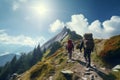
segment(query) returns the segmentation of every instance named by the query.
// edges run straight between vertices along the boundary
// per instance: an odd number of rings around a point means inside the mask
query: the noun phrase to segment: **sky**
[[[64,26],[66,26],[77,33],[81,35],[82,35],[87,32],[92,32],[94,36],[94,38],[110,38],[111,36],[118,35],[120,34],[120,28],[119,30],[120,22],[120,0],[0,0],[0,54],[12,52],[11,48],[12,49],[16,50],[16,48],[24,47],[26,46],[30,47],[34,47],[38,44],[42,45],[51,38],[61,31]]]

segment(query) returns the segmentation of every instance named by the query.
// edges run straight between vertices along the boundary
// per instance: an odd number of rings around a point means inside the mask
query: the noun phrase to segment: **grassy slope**
[[[97,62],[97,65],[104,67],[109,66],[110,69],[110,65],[112,67],[118,64],[120,64],[120,57],[119,59],[120,55],[120,35],[117,36],[111,37],[110,39],[106,40],[101,40],[103,39],[99,40],[95,40],[96,46],[95,53],[97,54],[93,54],[92,57],[93,60],[96,64]],[[116,78],[116,80],[120,80],[120,76],[118,75],[120,75],[120,71],[118,72],[112,72],[110,73],[111,77],[113,74]]]
[[[110,64],[114,66],[115,65],[120,63],[120,35],[112,37],[110,39],[106,41],[104,45],[104,49],[101,51],[100,55],[103,59],[105,61]]]
[[[109,41],[108,39],[104,45],[104,49],[105,50],[101,51],[101,53],[100,53],[104,61],[106,62],[112,67],[118,64],[120,64],[120,35],[112,37],[109,39]],[[118,72],[111,72],[111,74],[116,76],[116,80],[120,80],[120,71]]]
[[[64,46],[63,47],[56,51],[52,56],[46,58],[42,58],[44,59],[40,62],[39,62],[35,65],[29,70],[25,72],[21,78],[21,80],[44,80],[48,79],[48,77],[52,75],[54,78],[54,80],[66,80],[66,79],[63,75],[62,73],[61,75],[61,70],[66,69],[71,69],[71,67],[72,67],[77,63],[72,64],[68,63],[66,65],[67,59],[67,53],[65,49],[65,46],[63,45]],[[45,53],[44,57],[46,57],[47,53],[48,55],[49,50]],[[80,42],[78,41],[74,41],[75,44],[77,44]],[[63,44],[65,43],[63,41],[62,44]],[[67,40],[66,38],[65,42]]]
[[[46,79],[44,80],[48,79],[49,76],[54,75],[56,76],[53,76],[55,80],[65,80],[64,76],[59,72],[66,67],[69,67],[73,65],[64,66],[66,65],[67,56],[65,51],[63,47],[62,48],[56,51],[53,55],[49,57],[45,60],[41,62],[39,62],[35,65],[29,70],[25,72],[21,78],[21,80],[42,80]]]
[[[94,52],[92,54],[92,58],[93,62],[97,64],[99,66],[103,66],[101,67],[105,66],[105,65],[102,60],[100,56],[99,56],[101,51],[104,49],[104,43],[107,41],[103,39],[96,39],[94,40],[95,44]]]
[[[44,80],[48,79],[49,76],[53,76],[54,78],[54,80],[66,80],[66,79],[60,72],[62,69],[67,68],[67,69],[71,68],[74,64],[70,64],[66,65],[67,57],[66,51],[64,45],[63,46],[63,47],[56,51],[52,56],[46,58],[42,58],[44,59],[40,62],[39,62],[35,65],[29,70],[25,72],[21,78],[21,80]],[[98,56],[101,55],[101,50],[105,51],[104,50],[106,51],[104,52],[108,52],[110,50],[115,50],[119,48],[120,47],[115,47],[116,45],[119,46],[119,43],[116,42],[120,42],[118,37],[119,37],[118,35],[117,37],[113,37],[109,40],[95,40],[96,46],[94,51],[92,55],[92,58],[94,62],[97,62],[97,64],[104,66],[103,62],[102,62],[100,57]],[[116,73],[117,72],[112,72],[112,75],[116,75],[116,80],[120,80],[120,76],[119,78],[120,72]],[[109,47],[111,45],[115,45],[110,48],[106,48]],[[48,50],[45,55],[46,56],[48,54],[49,50]],[[74,42],[78,44],[80,42],[78,41]],[[111,44],[110,44],[111,42],[115,42]],[[67,40],[66,38],[65,42]],[[64,42],[61,43],[64,44]],[[104,44],[105,42],[105,46]]]
[[[73,66],[73,64],[70,64],[66,65],[67,57],[67,53],[65,49],[65,44],[69,37],[70,36],[65,36],[67,37],[63,39],[61,43],[62,45],[62,47],[58,50],[51,56],[50,57],[46,57],[50,51],[51,50],[47,50],[44,55],[41,62],[39,62],[35,65],[32,67],[31,68],[31,69],[22,74],[21,79],[22,80],[44,80],[48,79],[49,76],[54,75],[53,78],[54,76],[54,80],[66,80],[66,79],[60,72],[61,70],[65,68],[69,68]]]
[[[103,61],[106,63],[113,65],[113,64],[115,65],[120,63],[119,60],[120,62],[119,56],[120,58],[120,35],[112,37],[110,39],[102,40],[104,39],[99,40],[101,39],[96,39],[95,42],[96,43],[94,53],[95,53],[97,54],[93,54],[93,58],[96,62]],[[100,66],[101,64],[104,65],[103,62],[99,62],[101,63]],[[113,63],[117,63],[115,64]]]

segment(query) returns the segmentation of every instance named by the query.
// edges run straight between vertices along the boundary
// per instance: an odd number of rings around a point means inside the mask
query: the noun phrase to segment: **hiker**
[[[68,52],[68,56],[69,60],[72,60],[72,51],[74,51],[74,45],[71,39],[68,39],[67,45],[66,48]]]
[[[86,63],[86,67],[91,67],[91,52],[93,52],[94,44],[94,42],[92,33],[85,33],[83,37],[83,39],[80,43],[80,52],[82,52],[81,48],[82,49],[83,47],[84,51],[84,56]]]

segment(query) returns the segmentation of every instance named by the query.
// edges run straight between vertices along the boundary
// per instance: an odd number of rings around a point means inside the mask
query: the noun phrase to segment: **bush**
[[[120,63],[120,58],[119,60],[120,56],[120,35],[112,37],[110,39],[106,41],[104,45],[104,49],[101,51],[100,56],[104,61],[110,64],[115,65]]]

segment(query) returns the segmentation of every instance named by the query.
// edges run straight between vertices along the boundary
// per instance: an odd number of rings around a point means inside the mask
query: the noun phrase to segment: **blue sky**
[[[1,43],[0,50],[4,52],[8,52],[11,50],[6,51],[5,49],[3,50],[3,46],[9,49],[10,45],[14,45],[15,47],[26,46],[35,47],[39,42],[41,45],[45,42],[57,34],[63,27],[65,25],[72,30],[76,31],[78,34],[82,35],[86,32],[91,32],[93,33],[95,38],[108,38],[114,35],[116,35],[120,34],[120,29],[118,29],[120,25],[120,1],[118,0],[0,0],[0,45]]]

